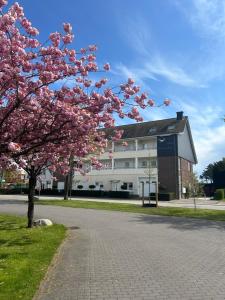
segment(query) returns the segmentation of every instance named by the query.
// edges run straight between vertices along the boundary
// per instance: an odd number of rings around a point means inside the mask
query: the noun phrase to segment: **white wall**
[[[178,134],[178,156],[179,156],[194,163],[195,162],[192,149],[190,140],[189,135],[187,128],[187,126],[185,126],[184,132],[182,134]]]

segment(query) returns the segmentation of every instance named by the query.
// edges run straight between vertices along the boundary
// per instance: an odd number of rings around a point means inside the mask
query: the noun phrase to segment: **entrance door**
[[[145,196],[143,197],[149,197],[149,193],[155,193],[156,191],[156,187],[155,180],[157,179],[153,178],[150,178],[150,182],[149,183],[149,178],[145,177],[141,178],[139,178],[139,196],[141,197]]]
[[[120,189],[120,184],[119,186],[120,180],[115,180],[111,182],[112,186],[112,191],[119,191]]]

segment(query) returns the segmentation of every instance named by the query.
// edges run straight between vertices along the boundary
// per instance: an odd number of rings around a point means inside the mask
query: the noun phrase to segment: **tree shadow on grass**
[[[0,247],[3,246],[7,247],[22,246],[26,246],[32,244],[34,244],[34,241],[29,238],[25,236],[22,237],[17,239],[8,240],[6,239],[0,239]]]
[[[191,230],[210,229],[215,229],[223,231],[225,231],[225,222],[221,221],[215,221],[202,219],[183,217],[168,216],[146,215],[134,215],[132,219],[133,219],[132,222],[146,223],[150,225],[160,224],[164,224],[169,226],[168,227],[182,231]]]
[[[5,220],[0,220],[0,230],[13,230],[24,229],[26,225],[22,223],[20,223],[18,224],[17,222]]]

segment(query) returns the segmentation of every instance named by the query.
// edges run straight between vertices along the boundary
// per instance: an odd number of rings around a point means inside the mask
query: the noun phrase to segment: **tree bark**
[[[65,177],[64,188],[64,200],[68,200],[69,192],[69,182],[70,182],[69,178],[69,174],[68,173]]]
[[[30,173],[29,183],[28,196],[28,211],[27,213],[28,223],[27,227],[30,228],[32,228],[33,224],[34,206],[35,187],[36,185],[37,177],[34,171],[34,168],[33,168]]]
[[[71,195],[72,186],[73,174],[73,164],[74,166],[73,156],[70,156],[70,168],[68,173],[65,177],[64,188],[64,200],[68,200],[69,196],[69,191],[70,193],[70,197]]]

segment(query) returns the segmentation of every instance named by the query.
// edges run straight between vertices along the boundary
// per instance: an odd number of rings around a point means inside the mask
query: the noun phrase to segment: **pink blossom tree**
[[[147,94],[140,92],[140,88],[130,79],[125,83],[115,88],[109,87],[107,78],[102,78],[96,81],[92,80],[91,74],[101,71],[109,71],[111,66],[107,63],[99,68],[96,61],[96,45],[91,45],[78,51],[71,48],[71,44],[74,38],[71,25],[67,23],[63,24],[63,33],[55,32],[50,34],[48,40],[43,44],[37,39],[38,31],[24,15],[23,8],[17,3],[13,4],[7,11],[3,12],[4,7],[8,2],[4,0],[0,0],[0,100],[0,167],[5,168],[23,168],[29,176],[28,211],[28,227],[32,227],[34,208],[34,197],[36,181],[43,169],[47,167],[53,171],[57,169],[66,174],[69,169],[71,157],[75,157],[78,161],[88,155],[92,154],[91,160],[93,164],[100,168],[101,164],[97,160],[96,155],[103,152],[107,144],[105,133],[98,128],[113,128],[115,115],[121,118],[127,117],[139,121],[143,121],[137,109],[155,105],[153,101],[148,99]],[[116,131],[114,137],[115,141],[121,137],[121,132]],[[163,105],[169,105],[169,100],[165,99]],[[71,85],[66,85],[69,79]]]

